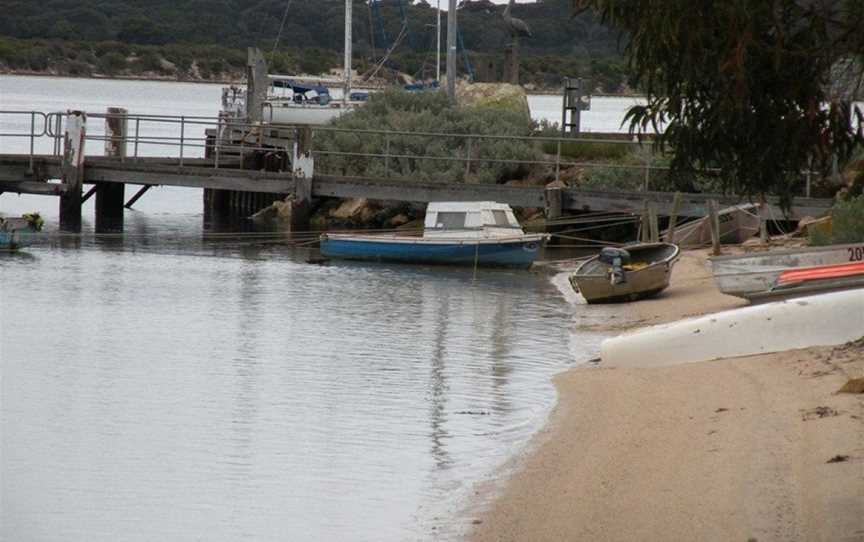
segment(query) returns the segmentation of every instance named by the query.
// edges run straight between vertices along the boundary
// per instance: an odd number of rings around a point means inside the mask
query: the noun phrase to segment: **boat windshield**
[[[506,227],[511,226],[507,216],[506,212],[502,210],[493,210],[492,213],[494,220],[494,224],[497,226]]]
[[[466,216],[466,212],[438,212],[437,214],[436,223],[438,228],[447,229],[461,229],[465,228]]]

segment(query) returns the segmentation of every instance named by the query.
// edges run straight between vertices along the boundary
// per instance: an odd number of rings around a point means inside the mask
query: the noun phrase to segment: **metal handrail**
[[[564,137],[503,135],[468,133],[439,133],[433,132],[399,131],[342,128],[326,126],[313,126],[312,131],[353,133],[362,134],[376,134],[386,136],[418,136],[427,137],[450,138],[488,139],[499,140],[519,140],[536,142],[591,143],[638,145],[644,144],[644,141],[629,139],[599,139]],[[295,125],[270,125],[295,128]]]
[[[615,164],[572,160],[562,156],[564,143],[591,143],[619,145],[643,145],[646,141],[637,139],[617,139],[579,138],[462,133],[419,132],[398,130],[352,129],[327,126],[312,126],[313,142],[315,133],[352,133],[361,136],[379,136],[383,152],[358,152],[310,149],[314,156],[342,156],[384,161],[384,176],[389,177],[393,160],[427,160],[465,164],[465,174],[469,175],[474,164],[517,164],[553,166],[557,181],[562,167],[576,166],[640,171],[645,173],[642,190],[650,190],[650,174],[654,171],[668,171],[670,167],[651,164],[650,159],[641,164]],[[177,147],[181,167],[192,149],[213,149],[215,158],[213,168],[219,168],[220,157],[227,153],[243,153],[247,151],[289,151],[290,144],[274,147],[272,134],[276,131],[279,135],[306,127],[294,124],[252,123],[223,117],[145,114],[93,113],[87,116],[92,119],[125,118],[128,128],[127,136],[120,138],[115,135],[89,134],[85,136],[88,141],[123,141],[132,146],[129,159],[140,158],[141,145],[164,148]],[[35,140],[42,137],[52,138],[54,156],[62,154],[64,112],[14,111],[0,110],[0,119],[4,115],[30,116],[30,131],[10,134],[0,133],[1,137],[22,137],[30,139],[31,169],[35,147]],[[474,155],[476,142],[485,140],[523,141],[529,144],[555,143],[554,159],[511,159]],[[465,152],[446,156],[391,152],[391,142],[410,137],[465,140]],[[176,127],[180,135],[155,135],[147,133],[153,125]],[[200,132],[189,134],[189,128],[216,128],[216,142],[207,136],[200,137]],[[241,136],[239,142],[224,137],[226,133],[230,136],[237,134]],[[805,193],[809,194],[810,180],[808,175]],[[255,140],[244,140],[251,134]],[[264,144],[265,137],[271,144]]]

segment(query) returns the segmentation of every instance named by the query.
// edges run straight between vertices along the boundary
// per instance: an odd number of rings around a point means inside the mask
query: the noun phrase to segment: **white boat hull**
[[[310,104],[308,105],[282,105],[274,104],[265,107],[263,111],[264,121],[273,124],[298,124],[321,125],[326,124],[352,109],[351,104],[346,108],[340,103],[335,103],[324,106]]]
[[[718,219],[720,230],[720,241],[724,244],[740,244],[757,234],[760,228],[760,220],[758,206],[754,204],[746,204],[723,209],[718,214]],[[693,248],[711,245],[711,230],[708,217],[704,217],[676,228],[674,242],[681,247]],[[669,230],[663,233],[663,240],[669,243]]]
[[[619,367],[655,367],[784,351],[793,349],[841,344],[864,337],[864,289],[858,289],[817,295],[747,307],[649,328],[605,340],[601,346],[601,358],[606,365]]]

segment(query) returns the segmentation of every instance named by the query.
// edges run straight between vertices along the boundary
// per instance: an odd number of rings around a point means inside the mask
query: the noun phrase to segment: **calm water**
[[[600,336],[572,334],[574,315],[585,308],[566,298],[547,276],[521,272],[483,271],[342,263],[307,265],[308,251],[288,248],[272,239],[212,236],[203,225],[199,190],[153,189],[127,216],[126,235],[120,238],[92,234],[92,201],[85,206],[85,232],[79,239],[56,236],[56,199],[0,195],[0,214],[40,210],[48,217],[48,236],[25,252],[0,257],[0,539],[12,541],[227,540],[417,540],[454,538],[471,524],[464,511],[475,483],[489,477],[520,448],[543,423],[555,401],[551,375],[595,354]],[[0,77],[0,109],[100,109],[123,105],[136,113],[214,114],[220,89],[207,85]],[[9,150],[21,140],[0,139],[0,149]]]

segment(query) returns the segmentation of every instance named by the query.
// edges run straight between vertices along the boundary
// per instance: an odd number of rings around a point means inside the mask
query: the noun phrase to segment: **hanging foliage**
[[[647,104],[630,108],[626,118],[632,132],[663,131],[656,144],[672,151],[671,169],[684,189],[695,170],[714,168],[727,190],[748,195],[774,193],[788,206],[801,181],[799,173],[810,165],[827,168],[834,158],[844,159],[863,141],[861,112],[851,107],[848,93],[832,93],[832,71],[838,64],[859,69],[848,81],[860,81],[860,63],[848,61],[864,54],[864,2],[853,0],[822,2],[814,0],[779,0],[754,2],[750,0],[572,0],[575,11],[593,9],[608,23],[624,31],[631,81],[647,95]]]

